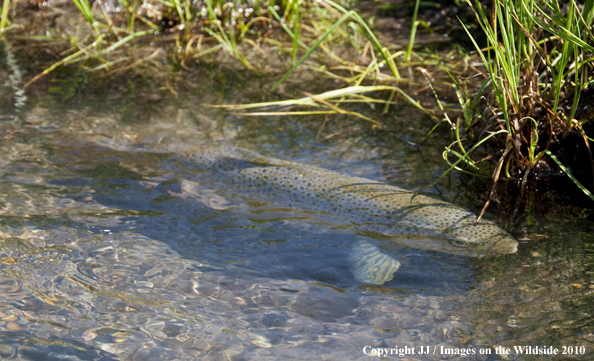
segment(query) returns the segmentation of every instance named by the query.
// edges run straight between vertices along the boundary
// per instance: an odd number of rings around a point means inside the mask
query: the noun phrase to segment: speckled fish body
[[[475,215],[457,206],[410,191],[363,178],[347,176],[331,171],[294,162],[271,158],[240,148],[213,148],[176,157],[179,161],[191,169],[213,171],[216,181],[224,183],[266,200],[287,206],[329,214],[340,218],[353,225],[357,233],[376,238],[388,239],[409,247],[476,257],[516,252],[518,243],[511,236],[489,220],[476,221]]]

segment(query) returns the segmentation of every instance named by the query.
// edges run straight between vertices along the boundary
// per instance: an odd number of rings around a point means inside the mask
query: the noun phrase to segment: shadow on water
[[[70,173],[73,178],[56,180],[50,183],[65,186],[82,182],[92,193],[92,201],[109,208],[131,212],[132,216],[121,216],[121,225],[109,226],[111,232],[134,231],[168,244],[172,249],[188,258],[220,268],[232,262],[243,270],[239,277],[264,277],[278,279],[312,280],[343,288],[357,286],[349,271],[348,250],[361,238],[336,218],[327,214],[289,207],[285,204],[268,203],[261,199],[244,197],[235,190],[216,184],[217,177],[199,176],[211,185],[186,181],[195,175],[180,170],[172,171],[165,164],[173,162],[161,154],[119,152],[86,144],[85,149],[63,149],[55,152],[77,154],[76,158],[57,157],[56,165],[62,174]],[[440,294],[444,284],[451,284],[453,289],[462,289],[470,276],[468,262],[464,258],[415,250],[386,244],[381,246],[405,264],[397,279],[386,286]],[[425,260],[428,256],[433,260],[429,265]],[[75,218],[83,225],[85,219]]]
[[[496,360],[498,355],[478,355],[479,349],[519,345],[587,345],[589,352],[571,357],[589,360],[594,340],[591,313],[592,223],[586,220],[568,221],[563,215],[575,212],[559,206],[532,218],[518,253],[489,259],[475,259],[403,247],[370,240],[402,263],[393,280],[382,286],[361,285],[350,274],[347,251],[360,237],[332,218],[247,197],[215,185],[204,188],[187,182],[192,169],[182,170],[173,159],[176,147],[181,150],[201,144],[244,147],[275,158],[292,160],[417,190],[477,210],[483,201],[452,176],[442,187],[419,189],[436,180],[444,169],[440,154],[443,145],[437,138],[418,148],[405,141],[420,139],[426,133],[421,116],[403,107],[386,116],[387,131],[377,132],[352,119],[334,119],[318,134],[323,118],[236,118],[201,104],[226,102],[241,97],[243,102],[253,95],[242,77],[226,75],[226,80],[196,94],[183,93],[179,99],[153,85],[148,92],[136,93],[133,84],[116,84],[126,90],[118,100],[108,91],[92,94],[81,85],[72,98],[46,97],[19,110],[5,103],[0,111],[2,143],[0,162],[0,357],[33,360],[49,352],[80,360],[229,359],[364,359],[364,347],[416,347],[417,354],[407,356],[418,360],[459,359],[456,354],[418,355],[419,346],[476,349],[467,359]],[[505,214],[487,214],[508,224],[521,224]],[[531,356],[513,356],[519,359],[539,359]]]

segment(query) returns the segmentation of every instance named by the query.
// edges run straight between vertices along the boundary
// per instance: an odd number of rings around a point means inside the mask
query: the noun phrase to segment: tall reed
[[[497,132],[499,140],[504,146],[493,177],[498,179],[501,169],[507,178],[520,178],[523,185],[533,168],[547,153],[553,137],[562,137],[572,130],[582,133],[589,148],[587,137],[581,126],[591,118],[575,119],[581,93],[586,86],[593,82],[592,63],[594,37],[591,31],[593,17],[593,1],[588,1],[582,6],[578,6],[574,0],[569,0],[566,9],[562,10],[558,1],[546,0],[494,0],[490,17],[478,0],[466,0],[473,10],[487,42],[487,48],[480,48],[469,29],[464,27],[482,60],[488,76],[483,87],[490,86],[492,90],[487,115],[479,114],[475,108],[468,109],[469,99],[461,99],[465,119],[464,128],[469,130],[470,126],[481,122],[485,130],[477,142]],[[468,153],[454,156],[468,159]],[[568,106],[560,107],[562,99]]]

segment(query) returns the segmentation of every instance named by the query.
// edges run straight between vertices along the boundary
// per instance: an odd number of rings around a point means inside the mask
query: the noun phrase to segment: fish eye
[[[455,239],[454,239],[450,241],[453,245],[460,247],[466,247],[467,245],[467,243],[461,240]]]

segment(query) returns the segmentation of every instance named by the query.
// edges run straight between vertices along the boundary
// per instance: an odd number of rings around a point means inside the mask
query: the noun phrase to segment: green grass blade
[[[413,47],[417,28],[418,24],[417,21],[417,17],[420,1],[421,0],[416,0],[413,14],[412,23],[409,41],[408,46],[406,53],[405,58],[407,62],[410,62]]]
[[[565,173],[574,183],[579,188],[591,199],[594,201],[594,195],[583,186],[567,169],[549,150],[545,150],[544,152],[552,158],[559,166]]]
[[[73,1],[81,13],[85,18],[94,30],[94,28],[95,20],[92,14],[92,10],[90,4],[89,6],[88,0],[73,0]]]
[[[169,8],[173,8],[175,6],[174,3],[163,0],[152,0],[167,6]]]
[[[3,0],[2,15],[1,19],[0,20],[0,33],[2,33],[5,29],[5,28],[8,23],[8,14],[10,7],[11,0]]]
[[[426,111],[421,105],[410,98],[406,94],[402,89],[392,86],[355,86],[329,91],[314,96],[318,99],[329,100],[346,96],[357,96],[360,94],[375,91],[395,91],[406,97],[409,102],[421,110]],[[299,105],[314,106],[318,104],[310,97],[305,97],[303,98],[279,101],[256,103],[247,104],[211,105],[212,107],[243,110],[241,109],[250,109],[264,107],[281,106],[294,106]]]
[[[184,24],[186,23],[186,19],[183,12],[182,13],[182,8],[181,4],[179,0],[174,0],[175,8],[177,11],[182,24]]]
[[[248,113],[238,112],[232,114],[239,116],[277,116],[300,115],[320,115],[337,114],[337,112],[331,110],[329,111],[292,111],[280,112],[282,111],[274,112],[254,112]]]
[[[279,101],[266,102],[246,104],[212,105],[212,107],[233,109],[249,109],[262,107],[283,106],[308,105],[314,105],[317,103],[310,97],[305,97],[303,98]],[[400,88],[389,86],[355,86],[329,91],[316,95],[316,98],[324,100],[328,100],[341,97],[346,96],[375,91],[390,90],[395,90]]]
[[[299,39],[300,33],[301,13],[297,12],[296,17],[294,23],[294,31],[293,44],[291,58],[292,63],[294,64],[296,60],[299,42],[301,41]]]
[[[349,12],[341,6],[330,0],[324,0],[324,1],[345,14],[351,14],[351,17],[356,21],[363,27],[365,31],[365,35],[371,42],[376,49],[382,56],[390,68],[395,78],[401,78],[398,70],[393,59],[387,51],[387,48],[383,47],[379,41],[363,19],[354,11]]]
[[[553,18],[550,16],[543,10],[538,7],[536,7],[542,15],[548,22],[534,15],[533,19],[537,25],[549,32],[557,36],[562,39],[570,42],[577,46],[581,47],[591,52],[594,52],[594,47],[593,47],[579,37],[574,34],[571,30],[567,28],[566,24],[561,23],[558,19]],[[549,24],[554,24],[558,27],[554,27]]]
[[[505,130],[500,130],[490,134],[486,137],[482,139],[478,142],[466,153],[448,168],[432,185],[436,184],[451,171],[461,162],[464,160],[466,162],[473,162],[469,157],[469,155],[481,145],[489,139],[499,134],[506,133],[508,132]]]
[[[79,62],[86,59],[94,57],[99,57],[104,54],[111,52],[133,39],[139,37],[153,33],[153,30],[146,30],[131,34],[108,47],[107,49],[94,53],[91,52],[92,49],[103,41],[103,36],[101,35],[95,40],[94,45],[90,45],[67,57],[55,63],[36,76],[23,86],[24,89],[37,80],[54,70],[59,66]]]
[[[98,53],[101,54],[108,53],[113,51],[119,47],[132,40],[139,37],[152,34],[154,33],[154,30],[144,30],[146,31],[141,31],[131,34],[115,43],[107,48],[107,49],[100,52]]]
[[[476,42],[465,25],[459,20],[471,40],[482,60],[484,65],[487,69],[496,98],[500,106],[504,109],[503,114],[505,118],[507,131],[511,134],[511,129],[509,125],[509,120],[507,112],[507,103],[503,95],[498,83],[497,74],[491,62],[486,59],[481,49]]]
[[[300,40],[299,37],[298,33],[299,31],[297,27],[295,30],[295,34],[286,26],[285,22],[281,19],[279,15],[273,7],[268,7],[268,11],[272,13],[286,33],[292,38],[294,43],[296,42],[302,47],[307,50],[309,50],[309,47]]]
[[[199,53],[192,56],[193,59],[196,59],[208,54],[212,52],[214,52],[220,49],[224,48],[224,44],[220,44],[215,46],[214,46],[203,51]]]
[[[274,85],[271,89],[273,92],[289,75],[311,55],[311,54],[336,28],[351,16],[351,11],[340,18],[333,26],[329,28],[327,32],[323,34],[313,46],[307,51],[305,55],[302,56],[280,80],[276,83]]]

